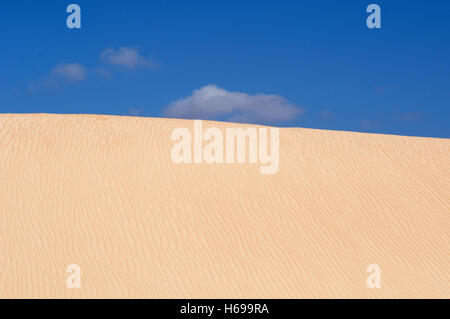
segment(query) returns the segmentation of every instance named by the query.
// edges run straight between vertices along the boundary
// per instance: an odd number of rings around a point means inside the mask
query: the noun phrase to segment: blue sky
[[[37,1],[5,0],[0,3],[0,29],[1,34],[0,113],[90,113],[163,117],[167,116],[242,121],[275,125],[450,138],[450,1],[379,1],[334,1],[263,1],[213,1],[157,1],[49,0]],[[82,28],[78,30],[66,28],[66,7],[71,3],[79,4],[82,11]],[[372,2],[381,6],[382,29],[368,29],[366,25],[366,8]]]

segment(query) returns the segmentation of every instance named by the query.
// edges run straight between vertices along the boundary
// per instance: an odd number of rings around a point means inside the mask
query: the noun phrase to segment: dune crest
[[[0,120],[0,298],[382,298],[449,298],[450,162],[450,140],[291,128],[280,128],[279,168],[275,175],[263,175],[252,163],[216,164],[176,164],[171,159],[171,132],[178,127],[193,128],[193,121],[184,120],[90,115],[24,115],[2,114]],[[66,285],[68,265],[79,265],[81,272],[81,289],[69,289]],[[368,288],[366,270],[372,263],[380,266],[382,288]],[[203,121],[204,128],[251,127],[249,125]]]

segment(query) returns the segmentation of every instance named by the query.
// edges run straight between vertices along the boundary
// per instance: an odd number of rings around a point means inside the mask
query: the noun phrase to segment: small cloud
[[[128,115],[133,116],[140,116],[141,112],[140,109],[136,108],[132,108],[128,111]]]
[[[151,60],[141,56],[137,47],[122,47],[117,50],[110,48],[103,50],[100,55],[100,59],[105,63],[130,69],[141,67],[146,68],[151,68],[155,67],[155,63]]]
[[[35,81],[30,84],[28,88],[28,92],[33,93],[41,88],[48,89],[56,89],[60,88],[64,84],[70,84],[84,81],[87,76],[87,72],[86,68],[82,65],[78,63],[61,63],[55,67],[51,70],[49,75],[38,81]]]
[[[74,82],[78,82],[83,81],[86,77],[87,74],[86,70],[81,64],[77,63],[72,63],[64,64],[64,63],[55,67],[51,72],[51,76],[73,83]]]
[[[328,110],[323,110],[320,114],[321,118],[325,120],[329,120],[333,118],[334,117],[334,113],[332,111]]]
[[[38,84],[36,82],[32,82],[28,87],[28,93],[32,93],[36,92],[38,88]]]
[[[373,122],[369,120],[364,120],[360,122],[361,127],[365,130],[368,130],[374,128],[374,126],[375,126]]]
[[[102,67],[98,67],[94,69],[94,73],[106,79],[112,78],[111,77],[111,72],[107,69]]]
[[[399,114],[394,117],[397,119],[397,120],[407,122],[419,120],[422,118],[422,113],[420,112],[406,112],[408,113]]]
[[[386,92],[386,87],[382,86],[378,86],[377,88],[376,86],[376,91],[378,94],[382,94]]]
[[[271,94],[262,94],[250,95],[245,93],[235,92],[231,92],[213,85],[207,85],[197,90],[193,91],[192,95],[175,101],[168,105],[165,115],[169,117],[211,120],[224,120],[234,122],[261,123],[262,124],[279,123],[292,121],[303,113],[304,109],[288,102],[286,99],[280,96]]]

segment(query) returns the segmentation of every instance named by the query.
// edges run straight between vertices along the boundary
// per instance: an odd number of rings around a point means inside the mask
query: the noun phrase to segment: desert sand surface
[[[449,298],[450,162],[450,140],[291,128],[280,128],[280,169],[273,175],[260,175],[258,164],[176,164],[171,159],[171,150],[175,142],[170,140],[172,130],[178,127],[193,128],[193,121],[186,120],[92,115],[2,114],[0,120],[0,298]],[[72,264],[80,265],[81,272],[81,288],[68,289],[66,268]],[[368,288],[366,269],[372,263],[381,267],[381,288]],[[250,125],[203,121],[204,128],[246,127]]]

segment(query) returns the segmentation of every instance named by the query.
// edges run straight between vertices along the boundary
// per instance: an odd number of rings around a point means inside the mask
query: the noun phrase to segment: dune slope
[[[260,175],[258,164],[174,164],[169,153],[175,143],[170,140],[172,130],[178,127],[193,128],[193,121],[162,119],[83,115],[4,115],[0,119],[0,298],[72,297],[137,298],[330,298],[450,297],[449,280],[450,140],[287,128],[280,129],[280,168],[275,175]],[[70,289],[66,286],[67,268],[72,263],[81,267],[81,289]],[[372,263],[381,267],[382,288],[368,288],[366,269]],[[203,122],[205,127],[246,127],[229,123]]]

